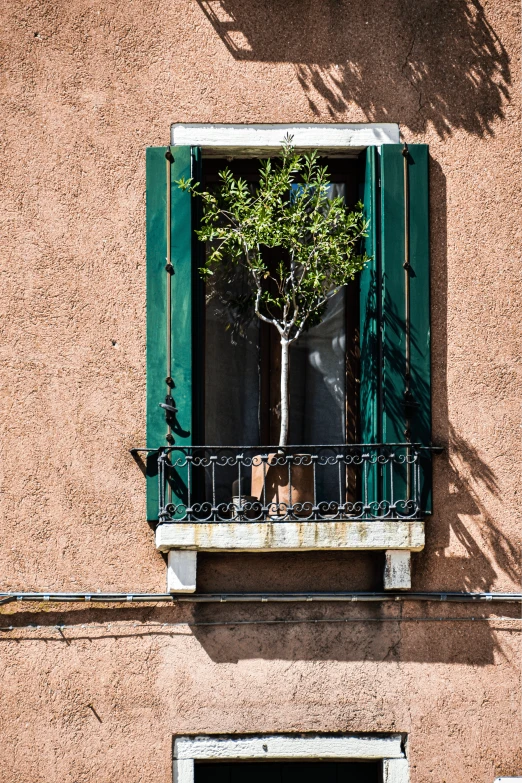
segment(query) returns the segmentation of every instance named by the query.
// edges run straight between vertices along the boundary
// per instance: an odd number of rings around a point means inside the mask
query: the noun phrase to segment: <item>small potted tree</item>
[[[309,504],[311,497],[311,461],[295,454],[291,481],[285,449],[288,443],[289,417],[289,348],[306,329],[321,322],[331,294],[352,280],[370,258],[359,251],[360,239],[366,235],[367,224],[363,215],[363,205],[359,203],[354,211],[347,208],[342,197],[330,198],[328,167],[322,165],[317,151],[301,154],[295,152],[291,137],[286,137],[279,158],[260,161],[259,184],[254,189],[243,179],[234,177],[228,167],[220,172],[220,184],[213,190],[205,191],[191,180],[180,179],[177,184],[203,200],[203,213],[198,238],[208,244],[206,262],[199,272],[205,278],[235,266],[243,268],[251,282],[250,306],[256,317],[274,327],[279,335],[281,348],[279,449],[265,458],[253,458],[251,493],[268,503],[276,503],[279,514],[282,507]],[[277,262],[267,260],[265,248],[276,248]]]

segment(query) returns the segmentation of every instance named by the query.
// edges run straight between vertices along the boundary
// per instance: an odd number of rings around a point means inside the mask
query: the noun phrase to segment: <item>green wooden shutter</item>
[[[360,276],[360,344],[361,356],[360,425],[362,442],[401,443],[407,441],[431,445],[429,268],[428,149],[427,145],[411,145],[406,156],[408,194],[405,189],[403,145],[384,145],[379,149],[367,148],[363,199],[370,226],[365,251],[374,258]],[[408,231],[409,253],[410,378],[408,384],[406,374],[406,298],[405,294],[406,222]],[[421,504],[424,511],[431,512],[431,456],[427,453],[421,460]],[[377,481],[375,477],[369,489],[376,500],[390,497],[389,476],[385,470]],[[394,498],[407,499],[407,470],[396,469],[394,477]],[[406,198],[408,205],[408,221],[404,220]]]
[[[428,158],[428,145],[411,145],[406,153],[402,145],[383,145],[381,150],[381,240],[382,278],[382,364],[383,378],[382,401],[382,435],[384,443],[409,441],[427,446],[431,444],[430,336],[429,255]],[[424,511],[431,511],[431,456],[427,454],[421,461],[421,503]],[[407,321],[406,274],[409,280],[409,314],[410,376],[408,380],[406,359],[407,341]],[[395,497],[405,497],[406,470],[395,488]],[[407,242],[409,242],[409,270],[404,267],[407,255]]]
[[[173,159],[170,166],[170,182],[166,183],[169,168],[166,156],[168,147],[148,148],[146,158],[147,288],[147,448],[155,449],[169,445],[168,428],[164,409],[160,407],[170,390],[177,410],[171,421],[171,435],[176,445],[189,445],[193,442],[194,418],[193,371],[194,340],[193,315],[193,299],[195,286],[194,253],[194,209],[191,196],[177,187],[175,181],[181,177],[190,177],[200,158],[199,150],[185,146],[171,148]],[[157,455],[151,454],[147,461],[147,518],[151,521],[158,520],[159,500],[157,466]],[[167,186],[170,190],[170,260],[173,270],[171,277],[171,385],[167,384],[167,266],[168,195]],[[186,502],[186,483],[183,475],[178,475],[172,483],[173,503]]]

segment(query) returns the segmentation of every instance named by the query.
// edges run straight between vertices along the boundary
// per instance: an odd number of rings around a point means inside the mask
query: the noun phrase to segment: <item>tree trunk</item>
[[[281,336],[281,387],[280,391],[281,403],[280,435],[279,446],[282,447],[287,445],[288,437],[289,413],[289,393],[288,389],[289,383],[289,350],[290,342],[285,338]]]

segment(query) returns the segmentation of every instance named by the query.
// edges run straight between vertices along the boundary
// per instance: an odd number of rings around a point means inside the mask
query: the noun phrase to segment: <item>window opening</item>
[[[204,334],[204,443],[215,446],[269,446],[278,442],[280,398],[280,339],[275,327],[259,321],[244,305],[252,289],[248,274],[239,272],[229,279],[217,273],[205,283]],[[358,311],[358,280],[331,295],[322,323],[305,332],[290,348],[290,407],[289,444],[308,445],[352,443],[357,441]],[[330,169],[330,197],[343,196],[348,206],[353,208],[360,197],[359,186],[361,164],[359,159],[323,159]],[[203,159],[203,188],[210,188],[219,181],[219,171],[228,166],[235,176],[242,176],[254,189],[259,179],[259,159]],[[217,490],[217,503],[228,501],[237,470],[220,469]],[[329,496],[338,486],[337,471],[333,468],[321,472],[319,495]],[[265,248],[266,260],[278,261],[277,250]]]
[[[206,285],[205,329],[204,440],[211,445],[271,445],[276,442],[279,428],[279,338],[275,328],[240,310],[252,284],[239,274],[232,280],[216,279]],[[291,347],[290,386],[291,409],[289,443],[308,444],[354,442],[356,434],[356,412],[354,404],[355,379],[357,375],[356,360],[358,291],[356,281],[331,296],[323,322],[303,334]],[[348,206],[354,206],[358,198],[358,161],[351,159],[332,159],[327,161],[331,172],[331,196],[344,195]],[[211,187],[218,179],[218,172],[228,165],[236,176],[241,176],[254,186],[258,179],[259,162],[255,159],[229,161],[208,158],[203,164],[203,187]],[[235,307],[226,306],[219,291],[232,291]],[[267,258],[276,257],[273,250],[267,249]]]
[[[382,762],[345,761],[327,762],[314,761],[284,762],[263,761],[259,762],[238,762],[232,763],[212,762],[195,763],[195,783],[319,783],[378,783],[382,782]]]

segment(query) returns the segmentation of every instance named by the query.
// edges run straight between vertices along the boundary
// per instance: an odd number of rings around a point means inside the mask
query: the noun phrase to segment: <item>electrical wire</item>
[[[271,603],[334,602],[371,602],[410,601],[461,602],[487,602],[522,603],[522,593],[510,593],[438,591],[415,592],[407,591],[368,592],[364,591],[308,592],[282,592],[264,593],[258,592],[173,594],[167,593],[105,593],[99,592],[67,593],[47,592],[0,592],[0,606],[16,601],[46,602],[127,603]]]
[[[322,618],[250,620],[204,621],[184,621],[165,623],[132,623],[108,621],[104,623],[63,623],[52,625],[41,625],[35,624],[0,626],[0,632],[4,632],[20,630],[56,630],[60,633],[65,629],[101,629],[109,631],[117,626],[127,629],[154,629],[158,632],[171,627],[228,627],[258,625],[296,625],[368,623],[378,623],[433,622],[437,623],[446,622],[478,622],[482,621],[491,622],[522,622],[522,618],[504,616],[482,617],[471,616],[467,617],[398,617],[368,618],[361,617],[351,618]],[[493,628],[498,631],[513,630],[508,628]]]

